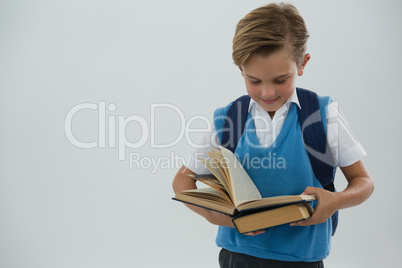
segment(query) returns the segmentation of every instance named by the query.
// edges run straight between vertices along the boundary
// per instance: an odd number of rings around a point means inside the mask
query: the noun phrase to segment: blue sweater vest
[[[254,122],[249,112],[245,129],[238,143],[235,153],[240,162],[254,182],[263,197],[268,197],[282,195],[294,195],[301,194],[307,186],[323,188],[314,175],[307,152],[305,148],[298,119],[297,108],[296,104],[292,103],[282,128],[278,136],[270,148],[264,148],[260,145],[255,132]],[[255,257],[285,261],[297,261],[312,262],[324,259],[329,255],[332,229],[331,218],[324,223],[307,227],[299,226],[291,226],[287,224],[266,229],[264,234],[253,236],[239,235],[234,228],[220,226],[216,241],[217,245],[231,251],[250,255]],[[230,105],[217,109],[214,114],[214,125],[221,140],[224,118]],[[326,112],[325,107],[331,99],[320,97],[320,110]]]

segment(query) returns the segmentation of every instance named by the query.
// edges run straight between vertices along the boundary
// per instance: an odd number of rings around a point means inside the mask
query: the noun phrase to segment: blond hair
[[[301,16],[296,7],[291,4],[279,3],[281,4],[269,4],[256,9],[247,14],[237,25],[233,42],[233,51],[232,56],[235,64],[240,68],[252,54],[257,54],[263,56],[267,56],[282,49],[286,49],[291,57],[299,67],[303,62],[304,56],[306,52],[306,46],[309,34],[303,18]]]

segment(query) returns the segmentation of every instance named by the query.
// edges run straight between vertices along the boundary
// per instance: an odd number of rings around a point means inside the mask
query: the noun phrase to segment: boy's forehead
[[[254,77],[259,78],[269,78],[281,76],[287,74],[292,73],[296,67],[296,63],[292,60],[285,54],[281,53],[274,53],[268,56],[255,55],[251,55],[244,64],[242,70],[245,75]]]

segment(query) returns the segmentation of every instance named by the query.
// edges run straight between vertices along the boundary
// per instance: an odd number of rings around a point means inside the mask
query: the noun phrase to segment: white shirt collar
[[[296,90],[294,90],[291,96],[281,107],[285,106],[284,105],[288,106],[286,108],[288,109],[291,103],[295,103],[301,110],[301,108],[297,95]],[[257,105],[259,106],[257,102],[255,102],[251,97],[250,100],[248,112],[249,113],[253,106]]]

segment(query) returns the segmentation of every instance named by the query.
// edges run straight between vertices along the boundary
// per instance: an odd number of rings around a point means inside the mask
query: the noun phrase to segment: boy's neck
[[[271,118],[272,120],[275,114],[275,111],[273,112],[268,112],[268,113]]]

